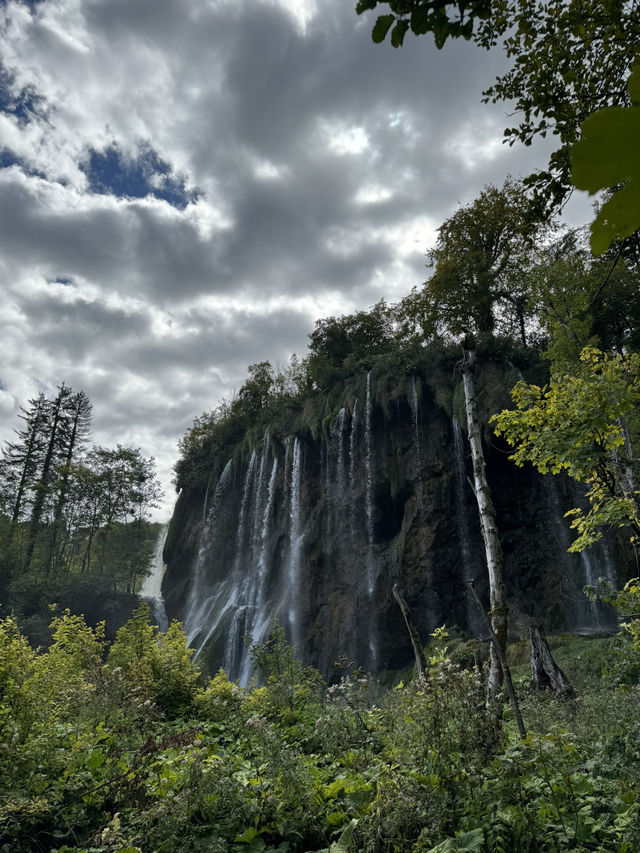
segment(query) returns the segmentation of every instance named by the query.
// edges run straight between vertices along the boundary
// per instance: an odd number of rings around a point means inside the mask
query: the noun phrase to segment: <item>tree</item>
[[[580,351],[587,345],[622,353],[627,349],[637,349],[640,342],[640,303],[637,298],[640,285],[639,276],[640,268],[632,268],[617,247],[599,259],[594,259],[589,250],[583,229],[568,231],[557,241],[538,252],[538,259],[527,274],[530,306],[545,337],[547,358],[551,360],[556,371],[571,367],[579,362]]]
[[[198,685],[202,678],[202,672],[192,660],[196,650],[188,648],[187,638],[178,622],[172,622],[166,633],[159,633],[156,626],[152,625],[150,611],[147,603],[141,603],[132,616],[118,631],[107,658],[106,671],[112,675],[117,670],[128,693],[137,697],[138,702],[150,699],[169,715],[175,717],[189,712],[194,702]]]
[[[393,344],[393,334],[392,315],[384,300],[381,300],[368,311],[360,311],[337,318],[333,316],[316,321],[316,327],[309,337],[309,354],[305,362],[308,384],[324,390],[356,367],[372,368],[375,358],[389,351]]]
[[[501,656],[500,652],[506,652],[508,621],[508,609],[503,578],[503,556],[491,492],[487,479],[472,371],[475,363],[475,343],[468,335],[463,344],[464,355],[462,367],[467,421],[467,428],[473,463],[474,493],[476,498],[488,572],[492,629],[496,642],[491,644],[491,663],[488,688],[490,696],[495,694],[501,682],[501,676],[504,670],[500,662]]]
[[[238,402],[244,414],[254,419],[257,414],[268,406],[275,379],[275,374],[270,361],[263,361],[248,366],[249,376],[243,384],[238,394]]]
[[[27,494],[33,486],[35,476],[41,462],[46,440],[46,421],[47,399],[42,391],[37,397],[29,401],[29,409],[20,408],[22,413],[19,417],[25,422],[25,429],[16,431],[20,442],[8,442],[2,451],[2,477],[5,496],[4,502],[11,513],[12,524],[16,524],[24,514]]]
[[[47,426],[47,443],[37,482],[34,488],[35,495],[32,508],[24,564],[25,571],[30,567],[33,556],[37,536],[40,530],[43,514],[52,494],[52,484],[56,468],[63,463],[66,450],[65,422],[72,403],[73,390],[63,382],[58,388],[58,393],[54,399],[48,403],[46,412]]]
[[[588,512],[575,508],[568,513],[573,517],[571,525],[579,534],[568,550],[577,552],[600,540],[602,527],[632,527],[634,544],[639,545],[640,527],[640,492],[637,486],[640,463],[633,450],[633,440],[639,436],[638,407],[640,403],[640,357],[636,354],[612,355],[587,347],[581,354],[581,369],[574,372],[554,375],[548,386],[541,387],[519,382],[511,392],[517,409],[503,411],[492,418],[496,433],[504,435],[509,443],[516,448],[511,458],[520,466],[529,461],[542,473],[566,471],[573,479],[587,485]]]
[[[509,177],[501,189],[488,185],[474,202],[460,208],[439,227],[437,245],[427,253],[434,273],[424,286],[423,294],[427,337],[434,331],[457,335],[468,329],[479,335],[490,336],[498,329],[504,333],[516,333],[524,343],[526,339],[527,306],[529,299],[526,271],[530,266],[535,243],[545,233],[546,227],[527,216],[525,193],[521,185]]]
[[[69,494],[72,465],[89,438],[91,429],[92,407],[88,397],[84,391],[79,391],[70,398],[67,410],[67,418],[65,426],[67,432],[66,447],[62,466],[58,469],[57,493],[53,515],[50,537],[45,558],[45,572],[50,572],[64,544],[65,525],[63,515]]]
[[[107,567],[112,574],[129,584],[134,584],[136,576],[143,571],[148,563],[144,541],[147,537],[142,522],[148,519],[150,510],[157,505],[161,490],[155,476],[155,466],[153,458],[144,458],[139,448],[131,448],[118,445],[115,450],[96,446],[87,456],[87,465],[92,475],[85,479],[89,492],[88,497],[94,514],[92,525],[100,544],[98,567],[99,573],[104,573]],[[120,535],[114,539],[114,533],[122,531],[117,525],[128,527],[130,534],[123,548],[117,548]],[[91,561],[91,550],[84,557],[87,568]],[[142,545],[143,549],[142,555],[136,553]]]
[[[572,178],[576,187],[594,193],[600,190],[612,187],[618,188],[601,207],[591,227],[591,244],[594,255],[602,254],[614,240],[620,240],[629,237],[640,228],[640,168],[638,154],[638,143],[640,139],[640,65],[637,65],[628,82],[630,107],[612,106],[601,109],[589,116],[581,125],[582,138],[572,147]]]
[[[390,13],[377,18],[373,31],[373,40],[381,43],[390,32],[391,43],[398,48],[409,30],[416,35],[432,33],[438,48],[449,38],[463,37],[488,50],[500,43],[513,66],[484,92],[484,101],[513,103],[520,122],[504,131],[506,141],[530,145],[536,136],[557,135],[560,145],[550,156],[548,168],[525,179],[538,195],[539,210],[559,207],[571,191],[570,148],[580,137],[580,125],[590,114],[605,107],[628,105],[628,94],[624,84],[636,57],[640,34],[640,18],[635,0],[460,0],[359,0],[355,10],[360,14],[381,6],[388,7]]]

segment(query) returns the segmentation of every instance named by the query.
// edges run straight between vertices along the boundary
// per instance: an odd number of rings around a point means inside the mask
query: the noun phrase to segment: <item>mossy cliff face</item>
[[[181,490],[164,550],[167,567],[163,588],[168,616],[182,620],[191,642],[212,670],[223,665],[232,677],[246,681],[251,673],[246,637],[261,639],[276,616],[305,661],[332,678],[341,655],[371,670],[399,668],[411,659],[410,642],[391,588],[398,582],[423,638],[442,624],[479,634],[478,621],[465,592],[470,579],[484,600],[488,599],[482,546],[469,474],[468,446],[460,414],[460,394],[451,375],[434,368],[395,380],[363,374],[325,418],[318,436],[307,430],[286,437],[267,428],[252,450],[234,458],[216,457],[208,477]],[[541,617],[550,629],[595,628],[607,615],[589,606],[580,591],[593,575],[612,575],[612,562],[602,549],[585,559],[565,553],[571,538],[562,512],[576,501],[563,483],[514,466],[508,459],[508,450],[487,432],[486,460],[504,551],[506,584],[514,610]],[[488,363],[476,380],[484,417],[508,404],[508,390],[518,378],[512,369]]]

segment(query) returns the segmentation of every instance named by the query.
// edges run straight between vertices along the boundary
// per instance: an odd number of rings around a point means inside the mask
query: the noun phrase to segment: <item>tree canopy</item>
[[[429,261],[434,270],[433,275],[424,285],[424,296],[433,326],[454,335],[470,330],[481,335],[491,335],[499,328],[504,333],[515,332],[525,342],[525,322],[528,303],[526,271],[531,265],[536,244],[540,243],[546,228],[540,221],[529,216],[523,186],[509,177],[501,189],[488,185],[474,202],[460,208],[440,226],[435,247],[428,252]]]

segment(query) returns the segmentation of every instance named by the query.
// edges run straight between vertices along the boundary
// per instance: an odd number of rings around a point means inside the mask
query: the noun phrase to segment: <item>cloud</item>
[[[130,443],[157,457],[167,488],[177,440],[193,418],[241,385],[248,364],[265,359],[284,362],[292,351],[302,352],[315,318],[370,306],[381,298],[396,299],[425,278],[424,261],[439,224],[490,181],[501,184],[507,172],[525,174],[545,162],[547,148],[509,149],[501,145],[503,109],[480,104],[481,91],[505,65],[503,56],[455,43],[437,52],[429,39],[408,39],[402,51],[370,42],[371,17],[356,17],[353,4],[342,0],[254,0],[249,4],[218,0],[187,4],[174,0],[46,0],[34,4],[8,0],[0,6],[0,271],[7,295],[0,305],[0,437],[9,438],[19,406],[41,389],[50,392],[63,380],[88,393],[94,405],[96,439],[104,444]]]

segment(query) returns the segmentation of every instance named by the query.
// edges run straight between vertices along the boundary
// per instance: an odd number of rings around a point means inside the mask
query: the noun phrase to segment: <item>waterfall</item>
[[[357,411],[358,401],[356,397],[351,416],[351,423],[349,439],[349,501],[350,527],[352,539],[355,537],[355,520],[354,503],[356,472],[356,447],[358,427]]]
[[[234,611],[231,633],[233,637],[233,656],[229,662],[230,674],[234,676],[240,666],[240,683],[246,686],[251,675],[251,661],[242,641],[245,636],[250,637],[250,643],[260,642],[269,618],[269,608],[266,593],[268,533],[277,473],[277,459],[273,460],[271,474],[267,483],[266,470],[270,447],[268,427],[264,434],[259,460],[254,466],[257,470],[250,513],[251,525],[251,536],[244,563],[240,562],[243,556],[239,551],[236,555],[231,601]]]
[[[261,524],[264,504],[266,499],[267,482],[266,479],[266,466],[269,447],[269,427],[267,427],[264,434],[263,439],[257,481],[254,493],[254,498],[251,515],[252,521],[252,532],[251,551],[252,557],[261,546]]]
[[[420,454],[421,450],[420,445],[419,416],[419,404],[417,390],[416,379],[415,375],[412,375],[412,384],[410,405],[412,414],[412,418],[414,441],[418,465],[420,465]]]
[[[299,649],[301,640],[299,619],[300,605],[300,560],[302,551],[303,535],[301,493],[302,478],[301,443],[297,436],[294,441],[290,483],[289,524],[289,550],[287,568],[288,590],[288,611],[287,615],[291,638],[291,643]]]
[[[610,583],[613,589],[617,589],[618,581],[617,572],[610,551],[609,546],[604,538],[603,538],[601,542],[605,575],[606,580]]]
[[[217,534],[216,526],[218,519],[219,510],[232,467],[232,462],[230,459],[223,470],[217,483],[212,502],[204,519],[200,531],[200,539],[194,574],[185,609],[184,628],[190,646],[204,628],[208,626],[210,614],[214,611],[219,596],[210,596],[204,569],[206,554]],[[201,642],[196,645],[197,654],[205,643]]]
[[[585,549],[576,555],[566,552],[571,542],[568,526],[565,520],[558,493],[556,481],[553,475],[547,474],[543,479],[545,491],[550,508],[552,521],[557,532],[557,536],[563,552],[563,560],[566,567],[565,581],[568,597],[573,603],[573,616],[576,630],[601,630],[610,628],[615,622],[610,610],[598,601],[590,602],[583,593],[583,587],[587,585],[597,588],[598,577],[604,575],[615,588],[616,582],[615,570],[605,541],[591,549]]]
[[[465,585],[473,581],[476,577],[478,566],[473,559],[472,552],[471,522],[467,502],[465,497],[469,488],[467,477],[466,459],[464,435],[457,419],[453,417],[452,421],[454,441],[455,461],[455,478],[454,483],[456,514],[456,527],[462,565],[462,573]],[[465,592],[467,603],[467,617],[471,631],[476,636],[481,635],[484,627],[476,610],[465,588]]]
[[[373,484],[372,461],[372,407],[371,384],[371,372],[368,371],[366,381],[365,406],[365,463],[366,485],[366,506],[367,558],[366,573],[369,613],[369,646],[371,669],[376,670],[378,665],[379,651],[378,622],[375,604],[375,594],[377,577],[373,554],[374,531],[373,522]]]
[[[234,566],[234,574],[237,574],[246,536],[246,520],[247,510],[257,463],[257,455],[254,448],[251,455],[244,481],[242,494],[241,505],[236,532],[236,542]]]
[[[260,555],[258,565],[260,578],[263,584],[266,579],[267,569],[266,561],[267,553],[267,545],[270,521],[274,498],[276,477],[278,466],[278,459],[274,458],[268,485],[267,498],[262,520],[261,543]]]
[[[372,436],[371,419],[372,411],[371,388],[371,373],[368,371],[366,381],[365,414],[365,452],[366,500],[366,527],[368,551],[367,560],[367,581],[369,597],[372,597],[375,590],[375,579],[372,555],[373,535],[373,489],[372,466]]]
[[[330,510],[331,504],[331,494],[332,496],[330,469],[330,446],[328,442],[322,441],[320,447],[320,464],[322,475],[322,480],[325,498],[328,506],[327,509]],[[324,513],[326,542],[330,542],[332,531],[332,512],[328,511]]]
[[[345,469],[344,448],[344,431],[346,414],[344,406],[339,412],[336,420],[335,431],[335,437],[338,445],[337,452],[337,487],[340,498],[344,498],[346,487]]]
[[[163,560],[163,550],[169,526],[168,521],[161,528],[157,539],[150,570],[144,579],[138,594],[141,599],[149,603],[154,618],[160,631],[165,633],[168,628],[168,620],[161,588],[165,566]]]
[[[349,443],[349,482],[350,490],[352,493],[355,479],[356,452],[357,430],[358,427],[357,410],[358,401],[356,397],[351,417],[351,425]]]
[[[345,408],[343,407],[338,412],[330,434],[331,442],[331,450],[335,458],[335,475],[332,486],[327,489],[327,497],[331,496],[331,500],[333,516],[333,529],[340,529],[345,506],[347,485],[346,478],[346,470],[344,448],[344,433],[346,418]]]

